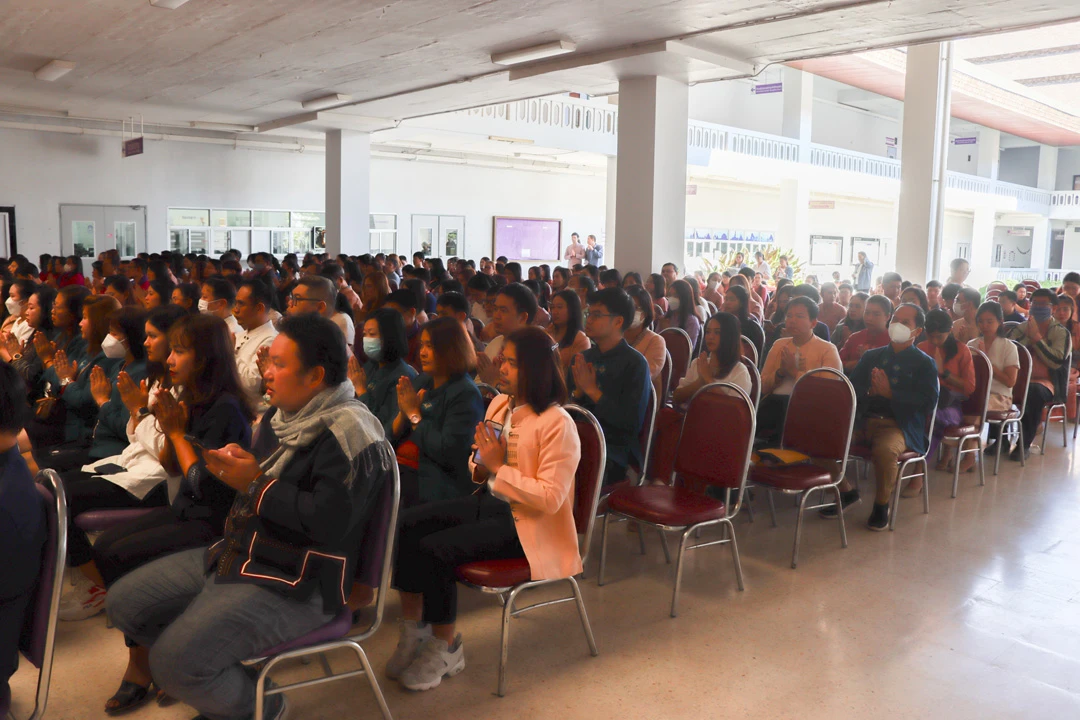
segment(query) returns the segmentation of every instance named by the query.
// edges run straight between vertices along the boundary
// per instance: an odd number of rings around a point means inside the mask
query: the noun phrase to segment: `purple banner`
[[[954,145],[975,145],[977,142],[977,137],[960,137],[953,141]]]
[[[783,85],[782,81],[777,83],[761,84],[753,86],[752,93],[757,94],[782,93]]]
[[[531,262],[558,261],[560,256],[561,221],[553,219],[536,219],[495,217],[494,256],[504,255],[510,260]]]

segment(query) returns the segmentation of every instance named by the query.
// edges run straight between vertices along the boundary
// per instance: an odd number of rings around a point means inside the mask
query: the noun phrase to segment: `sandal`
[[[151,691],[154,687],[153,683],[146,687],[124,680],[115,694],[106,702],[105,709],[106,714],[113,716],[124,714],[145,705],[152,697]]]
[[[158,688],[156,695],[156,702],[159,707],[168,707],[176,703],[176,699],[168,695],[162,688]]]

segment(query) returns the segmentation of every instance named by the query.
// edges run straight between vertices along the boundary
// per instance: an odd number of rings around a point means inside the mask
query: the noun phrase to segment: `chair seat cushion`
[[[1019,419],[1021,416],[1019,409],[1014,405],[1009,411],[987,411],[987,418],[988,421],[1000,422],[1012,419]]]
[[[609,506],[611,510],[651,523],[674,526],[685,526],[723,518],[726,514],[726,508],[723,501],[680,487],[657,485],[623,488],[609,495]]]
[[[958,438],[969,435],[974,435],[978,433],[978,431],[975,425],[958,425],[947,428],[944,433],[944,437],[949,438]]]
[[[914,451],[906,450],[898,455],[898,462],[902,463],[904,462],[922,457],[920,453]]]
[[[463,564],[457,568],[457,575],[459,580],[478,586],[492,588],[511,587],[531,579],[531,568],[525,556],[520,558],[480,561]]]
[[[81,513],[75,519],[75,525],[86,532],[103,532],[112,528],[142,517],[155,509],[153,508],[130,508],[128,509],[94,510]]]
[[[798,464],[776,467],[758,466],[752,467],[751,481],[758,484],[767,485],[786,490],[804,490],[834,483],[831,475],[826,469],[812,464]]]
[[[625,480],[620,482],[614,483],[608,487],[603,488],[603,495],[599,500],[597,513],[598,517],[606,513],[608,506],[608,499],[611,493],[618,489],[633,487],[633,483],[629,480]]]
[[[872,456],[872,451],[871,447],[866,445],[852,444],[849,449],[849,456],[866,459],[870,459]]]
[[[268,657],[280,654],[288,651],[337,640],[347,635],[353,626],[352,613],[346,605],[332,621],[300,637],[273,647],[257,655],[256,657]]]

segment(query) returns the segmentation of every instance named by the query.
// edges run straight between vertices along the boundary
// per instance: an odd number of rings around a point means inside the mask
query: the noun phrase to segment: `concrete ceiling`
[[[608,0],[604,2],[541,0],[192,0],[175,11],[152,8],[146,0],[5,0],[0,23],[0,104],[67,112],[72,116],[116,120],[141,115],[149,122],[184,126],[195,121],[259,125],[301,113],[301,102],[335,92],[352,96],[352,103],[307,121],[302,128],[351,127],[370,129],[392,127],[403,118],[570,90],[599,94],[614,92],[620,77],[651,72],[674,73],[692,82],[728,77],[775,62],[907,44],[1080,18],[1080,6],[1049,0],[659,0]],[[490,63],[490,53],[527,47],[560,38],[578,44],[571,63],[531,65],[514,71]],[[77,63],[73,71],[53,84],[35,79],[33,72],[54,58]],[[696,51],[673,58],[669,43]]]

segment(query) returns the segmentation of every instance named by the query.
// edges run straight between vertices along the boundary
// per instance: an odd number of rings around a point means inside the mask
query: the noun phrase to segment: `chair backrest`
[[[707,306],[709,310],[709,316],[711,317],[717,314],[718,310],[716,304],[711,301],[706,300]]]
[[[1027,287],[1029,295],[1034,291],[1041,288],[1041,284],[1037,280],[1031,279],[1025,279],[1021,282]]]
[[[798,379],[792,390],[787,409],[783,429],[782,447],[802,453],[815,458],[830,459],[845,463],[848,455],[857,404],[854,388],[844,374],[832,368],[818,368],[808,372]]]
[[[500,394],[498,389],[486,383],[475,383],[480,392],[485,410],[486,410],[495,397]]]
[[[1032,369],[1032,360],[1031,355],[1027,348],[1015,340],[1010,340],[1017,349],[1019,361],[1019,368],[1016,381],[1012,389],[1012,400],[1014,405],[1020,410],[1021,414],[1025,411]]]
[[[760,401],[761,383],[760,373],[757,367],[756,362],[743,355],[739,360],[747,370],[750,375],[751,381],[751,389],[750,398],[756,411],[758,409]]]
[[[646,408],[646,414],[639,435],[642,457],[642,465],[639,484],[644,484],[650,464],[657,417],[660,405],[652,383],[649,383],[649,398]]]
[[[63,588],[67,551],[68,508],[62,482],[55,470],[45,469],[37,475],[36,486],[43,499],[46,510],[47,536],[41,559],[41,570],[36,588],[26,611],[20,649],[24,655],[39,671],[35,708],[32,718],[42,718],[46,709],[52,670],[59,606]]]
[[[1014,321],[1005,321],[1002,326],[1004,328],[1004,332],[1007,334],[1017,327],[1021,325],[1022,323]]]
[[[751,340],[745,336],[741,336],[740,340],[741,344],[741,354],[743,358],[746,358],[751,360],[755,366],[758,364],[758,354],[757,349]]]
[[[578,432],[581,449],[580,459],[575,475],[573,512],[576,529],[581,539],[580,551],[583,565],[587,563],[588,554],[592,541],[592,537],[607,459],[606,441],[602,428],[593,414],[583,407],[571,404],[563,407],[574,420]]]
[[[660,335],[664,338],[667,350],[672,360],[672,368],[671,387],[677,387],[679,382],[685,375],[688,370],[693,351],[693,346],[687,333],[680,328],[672,327],[661,330]]]
[[[961,407],[961,412],[966,416],[974,416],[978,418],[978,427],[985,423],[989,401],[990,387],[992,379],[992,366],[987,356],[979,350],[972,350],[971,353],[975,371],[976,385],[974,392],[965,400]]]
[[[389,593],[393,564],[394,549],[397,533],[397,523],[400,501],[400,476],[393,446],[388,441],[382,440],[384,460],[390,470],[377,498],[359,549],[355,577],[364,584],[378,589],[374,618],[370,627],[361,634],[352,636],[357,641],[371,637],[381,625],[385,604],[385,599]]]
[[[664,316],[665,314],[659,304],[654,304],[654,319],[653,328],[654,330],[659,327],[660,321]]]
[[[659,401],[659,406],[664,406],[668,403],[672,390],[673,361],[670,352],[665,350],[665,360],[661,370],[661,391]]]
[[[709,487],[738,489],[736,504],[729,514],[734,515],[740,506],[749,468],[753,442],[756,430],[756,416],[751,400],[741,388],[730,383],[716,382],[702,387],[691,398],[682,422],[672,470],[672,484],[679,480],[688,489],[702,494]]]

